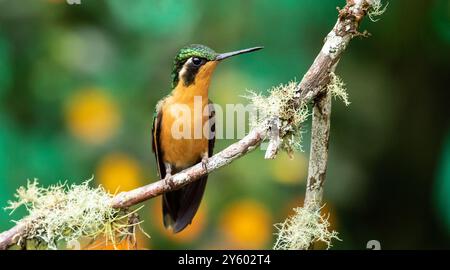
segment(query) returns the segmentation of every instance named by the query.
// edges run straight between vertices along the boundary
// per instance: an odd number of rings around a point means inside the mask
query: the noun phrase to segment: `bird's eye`
[[[203,62],[201,58],[195,57],[193,57],[192,60],[192,64],[195,66],[200,66],[202,63]]]

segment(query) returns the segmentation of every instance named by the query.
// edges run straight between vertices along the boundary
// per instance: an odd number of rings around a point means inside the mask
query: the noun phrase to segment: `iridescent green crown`
[[[208,47],[200,44],[193,44],[182,48],[175,57],[173,66],[172,75],[172,88],[176,87],[178,83],[178,74],[186,61],[191,57],[195,57],[204,58],[210,61],[214,60],[218,55],[215,51]]]

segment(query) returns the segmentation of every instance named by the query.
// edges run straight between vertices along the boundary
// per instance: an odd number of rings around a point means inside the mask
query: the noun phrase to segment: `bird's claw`
[[[208,161],[208,157],[203,157],[201,161],[202,165],[202,167],[206,172],[207,174],[208,172],[208,167],[207,169]]]
[[[166,174],[166,176],[164,178],[165,184],[169,186],[172,190],[174,188],[175,184],[173,181],[172,176],[171,174]]]

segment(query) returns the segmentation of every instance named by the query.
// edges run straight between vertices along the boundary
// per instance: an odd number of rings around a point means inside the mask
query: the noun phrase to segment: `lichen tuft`
[[[40,187],[37,179],[28,182],[27,187],[20,187],[15,194],[16,200],[10,201],[5,209],[13,212],[22,205],[28,210],[28,216],[17,222],[26,222],[26,232],[19,237],[18,245],[26,247],[28,242],[34,242],[34,246],[44,247],[50,249],[58,249],[64,243],[71,245],[81,239],[95,240],[101,238],[108,244],[112,244],[115,248],[117,243],[125,240],[134,241],[135,227],[141,223],[136,219],[138,209],[131,212],[126,209],[116,209],[111,207],[110,200],[112,196],[101,187],[94,188],[89,186],[91,179],[78,185],[73,184],[69,186],[67,183],[54,185],[47,188]]]
[[[331,80],[327,87],[327,89],[331,95],[335,98],[338,98],[342,100],[346,106],[350,106],[350,103],[347,92],[345,83],[343,81],[339,76],[334,73],[331,73],[330,76],[331,76]]]
[[[302,207],[294,208],[295,213],[293,216],[289,217],[282,223],[276,224],[275,226],[278,230],[276,243],[273,248],[276,250],[304,250],[309,249],[311,244],[319,241],[324,243],[327,245],[327,249],[332,247],[332,239],[340,240],[336,231],[331,231],[328,229],[330,225],[327,216],[321,214],[321,209],[315,210],[311,210],[310,208]]]
[[[376,22],[381,18],[377,18],[380,16],[385,13],[386,10],[389,4],[389,2],[388,1],[384,7],[383,8],[383,4],[381,0],[372,0],[371,8],[369,10],[367,14],[369,18],[372,22]]]
[[[254,91],[248,91],[250,95],[244,96],[251,101],[251,103],[257,113],[256,117],[250,117],[250,128],[262,127],[266,129],[270,128],[270,120],[277,118],[280,120],[280,133],[281,143],[280,148],[291,154],[297,150],[302,150],[302,132],[301,127],[303,122],[308,118],[309,114],[307,106],[301,106],[300,108],[293,103],[298,97],[298,84],[296,81],[292,81],[286,84],[281,84],[270,89],[268,97]]]

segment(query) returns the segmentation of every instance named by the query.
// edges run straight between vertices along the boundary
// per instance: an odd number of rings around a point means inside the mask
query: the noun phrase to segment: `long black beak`
[[[216,61],[220,61],[233,56],[246,53],[253,52],[264,48],[262,47],[252,47],[254,48],[249,48],[241,50],[230,52],[219,54],[215,59]]]

